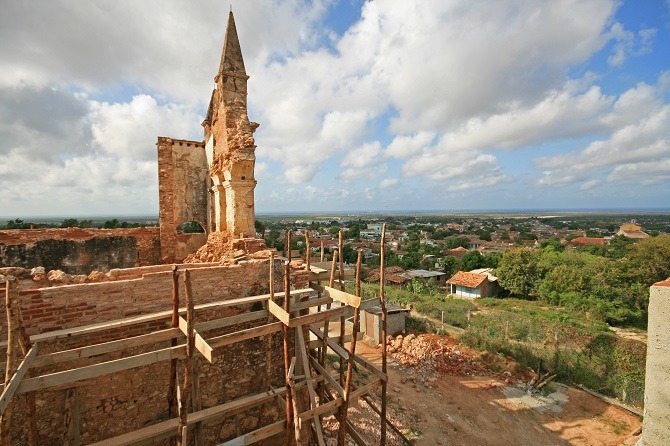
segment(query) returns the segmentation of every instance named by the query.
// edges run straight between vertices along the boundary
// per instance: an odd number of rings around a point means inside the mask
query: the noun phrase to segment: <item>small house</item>
[[[495,296],[500,290],[497,277],[493,276],[490,268],[481,268],[469,272],[459,271],[446,282],[449,287],[449,294],[459,297],[474,298]]]

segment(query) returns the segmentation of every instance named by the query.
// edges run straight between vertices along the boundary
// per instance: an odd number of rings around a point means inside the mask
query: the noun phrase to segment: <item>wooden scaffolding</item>
[[[230,446],[251,444],[284,433],[286,444],[325,444],[322,428],[323,417],[333,415],[339,420],[338,445],[344,445],[346,434],[360,446],[365,443],[348,418],[348,407],[361,397],[381,416],[381,445],[385,445],[387,423],[409,444],[405,438],[386,418],[386,342],[382,342],[382,370],[356,354],[356,342],[359,336],[361,252],[359,252],[355,278],[356,290],[354,294],[345,292],[342,253],[342,235],[340,231],[339,250],[335,250],[327,286],[321,283],[324,271],[310,265],[310,243],[307,235],[306,265],[310,280],[308,289],[291,290],[291,257],[284,259],[284,292],[274,292],[275,260],[271,255],[269,265],[269,294],[237,298],[198,305],[194,304],[189,269],[172,268],[172,310],[32,336],[27,335],[22,323],[17,281],[9,277],[4,288],[7,319],[7,356],[4,387],[0,400],[0,442],[2,446],[12,444],[12,408],[15,397],[25,393],[28,410],[26,425],[29,445],[39,445],[35,416],[35,392],[46,389],[64,389],[68,391],[68,444],[81,445],[81,438],[76,383],[159,362],[169,363],[169,378],[167,419],[122,435],[98,441],[95,445],[143,445],[169,439],[173,445],[203,444],[202,426],[268,403],[276,402],[285,414],[283,418],[220,444]],[[211,407],[203,407],[199,387],[198,355],[210,363],[219,348],[253,338],[265,338],[266,366],[278,368],[279,364],[271,364],[271,334],[283,333],[283,366],[285,382],[283,387],[275,388],[269,383],[262,392],[251,394]],[[39,352],[40,343],[59,338],[76,338],[171,317],[171,328],[112,341],[43,354]],[[160,341],[171,341],[171,346],[130,356],[33,376],[31,369],[87,358],[92,360],[101,355],[154,344]],[[200,322],[195,317],[196,310],[212,310],[255,303],[262,309]],[[386,310],[383,285],[384,234],[382,236],[380,302],[382,309],[382,336],[386,340]],[[208,331],[252,322],[253,327],[218,336],[208,336]],[[354,387],[352,373],[358,365],[370,372],[368,382]],[[328,372],[326,361],[326,352],[338,355],[339,372]],[[377,408],[366,396],[378,387],[382,388],[381,409]],[[346,315],[353,312],[352,334],[345,337]],[[340,336],[330,336],[330,321],[340,321]],[[180,287],[185,291],[185,307],[180,307]],[[350,339],[349,349],[345,348],[346,339]],[[287,247],[291,233],[287,231]]]

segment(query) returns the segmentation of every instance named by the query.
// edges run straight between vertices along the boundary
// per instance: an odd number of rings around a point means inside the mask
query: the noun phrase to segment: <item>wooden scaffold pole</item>
[[[345,291],[344,278],[344,262],[343,239],[343,231],[341,228],[339,231],[338,243],[339,259],[339,282],[341,291]],[[340,340],[339,344],[344,350],[344,343],[346,320],[344,313],[341,314],[340,321]],[[344,361],[340,359],[339,364],[339,378],[340,386],[344,386]]]
[[[7,323],[7,338],[6,359],[4,385],[5,390],[9,387],[10,381],[16,372],[20,361],[19,355],[15,345],[16,341],[15,316],[15,307],[14,302],[16,285],[18,281],[13,277],[9,276],[5,283],[5,300]],[[0,444],[3,446],[11,446],[12,442],[12,434],[11,430],[12,420],[12,405],[10,401],[0,419]]]
[[[177,364],[178,360],[176,358],[171,360],[169,381],[168,402],[169,416],[174,418],[177,414],[176,410],[177,406]],[[171,328],[178,328],[179,324],[179,273],[177,265],[173,265],[172,270],[172,309]],[[174,348],[177,344],[177,338],[173,338],[170,345]]]
[[[385,283],[385,245],[386,225],[385,222],[382,226],[380,253],[380,289],[379,293],[381,310],[382,328],[382,337],[381,341],[382,347],[382,373],[387,374],[387,312],[384,287]],[[386,442],[386,412],[387,406],[386,402],[387,398],[387,381],[383,380],[381,385],[382,389],[381,402],[381,433],[380,446],[385,446]]]
[[[272,353],[271,355],[272,347],[272,333],[265,336],[266,352],[266,365],[265,376],[267,383],[267,388],[271,390],[272,382]],[[270,253],[269,264],[269,296],[268,303],[266,303],[266,307],[269,311],[269,302],[274,302],[274,253]],[[268,310],[267,324],[271,323],[273,319],[272,315]]]
[[[345,442],[347,422],[347,417],[352,385],[352,378],[356,349],[357,337],[359,329],[360,319],[360,307],[355,307],[354,311],[352,335],[345,383],[344,387],[345,393],[345,400],[340,411],[340,424],[338,432],[338,446],[344,446]],[[356,266],[356,276],[355,295],[361,297],[361,290],[360,286],[361,282],[362,251],[359,251]],[[340,360],[344,363],[344,357]]]
[[[284,323],[282,327],[283,335],[283,350],[286,384],[287,389],[286,396],[286,429],[285,444],[288,446],[292,443],[292,440],[295,435],[294,429],[293,408],[293,392],[292,377],[290,376],[291,362],[289,340],[289,326]],[[290,315],[290,273],[291,251],[291,231],[287,228],[286,233],[285,242],[288,253],[284,276],[284,311]]]
[[[179,446],[188,446],[188,435],[187,416],[189,409],[193,376],[192,375],[193,370],[192,363],[195,350],[194,315],[194,302],[192,292],[190,277],[190,273],[187,268],[184,272],[184,280],[187,310],[187,331],[186,358],[184,359],[183,384],[180,391],[181,403],[179,410],[179,429],[178,442]]]
[[[309,230],[306,230],[305,235],[306,255],[305,253],[306,263],[306,267],[308,274],[308,282],[309,280],[309,276],[311,269],[311,246],[310,239]]]

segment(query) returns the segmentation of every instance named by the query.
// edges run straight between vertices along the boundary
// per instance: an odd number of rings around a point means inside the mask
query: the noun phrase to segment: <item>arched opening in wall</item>
[[[187,234],[198,233],[205,233],[205,229],[199,222],[195,221],[190,221],[180,224],[177,228],[177,234],[183,233]]]

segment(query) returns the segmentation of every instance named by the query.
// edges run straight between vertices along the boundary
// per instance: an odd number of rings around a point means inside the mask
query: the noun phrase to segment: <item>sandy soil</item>
[[[499,377],[491,376],[462,376],[436,375],[425,380],[412,380],[410,372],[396,364],[389,363],[389,416],[398,427],[418,445],[585,445],[601,446],[609,445],[634,444],[637,438],[630,435],[642,425],[637,417],[627,412],[612,406],[580,390],[561,386],[561,397],[557,408],[539,410],[523,404],[523,399],[507,398],[503,390],[512,388]],[[350,416],[369,444],[378,444],[379,418],[367,407],[366,403],[362,402],[353,409]],[[378,365],[381,361],[380,349],[370,347],[364,342],[359,342],[356,352]],[[389,436],[389,444],[404,444],[396,437]],[[333,429],[338,424],[332,420],[328,425]],[[379,406],[379,396],[372,398]]]

